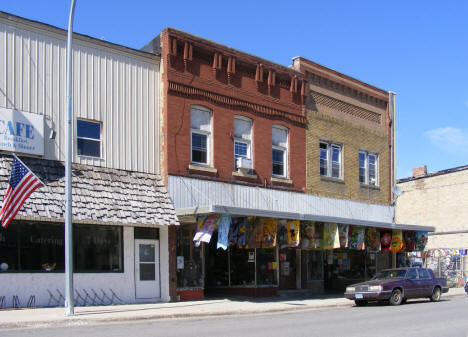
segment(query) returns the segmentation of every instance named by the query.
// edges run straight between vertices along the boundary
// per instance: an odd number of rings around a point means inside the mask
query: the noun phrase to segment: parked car
[[[383,270],[377,273],[371,280],[351,285],[347,287],[344,295],[346,299],[354,300],[357,306],[361,306],[365,305],[370,301],[388,301],[393,305],[398,305],[411,298],[422,298],[426,297],[435,302],[439,301],[442,293],[449,292],[445,278],[436,278],[432,270],[424,268],[416,268],[400,268]]]
[[[468,281],[467,281],[464,288],[466,293],[467,293],[468,296]]]

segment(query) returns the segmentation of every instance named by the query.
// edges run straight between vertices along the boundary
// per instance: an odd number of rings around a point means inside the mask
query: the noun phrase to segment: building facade
[[[256,296],[274,295],[281,291],[324,292],[370,276],[377,270],[392,265],[392,254],[356,254],[348,249],[348,232],[352,227],[364,237],[367,228],[391,230],[418,229],[393,223],[393,208],[390,202],[391,149],[388,116],[388,93],[338,73],[352,95],[338,94],[328,87],[321,88],[310,69],[311,62],[303,59],[289,68],[177,30],[169,28],[146,46],[143,50],[162,54],[162,170],[181,225],[176,236],[177,293],[180,299],[198,299],[207,294],[238,294]],[[338,227],[345,233],[343,251],[335,241],[331,247],[324,245],[327,228],[338,236]],[[341,165],[335,178],[334,151],[338,143]],[[321,166],[321,143],[327,144],[328,163]],[[365,153],[363,179],[361,183],[358,164],[361,153]],[[341,282],[340,269],[347,275],[355,275]],[[316,102],[318,93],[322,94],[326,103]],[[335,71],[325,70],[327,77],[337,76]],[[331,172],[320,176],[322,166]]]
[[[169,279],[169,227],[179,224],[160,175],[159,152],[160,139],[159,108],[160,56],[128,48],[75,33],[73,52],[73,209],[75,301],[77,305],[170,300]],[[64,165],[66,150],[66,31],[44,24],[24,19],[1,12],[0,17],[0,63],[3,70],[0,81],[1,151],[0,190],[7,191],[13,152],[44,182],[44,186],[35,191],[25,203],[13,222],[6,228],[0,228],[0,280],[3,285],[0,296],[5,296],[7,306],[30,305],[42,306],[63,304],[65,280],[64,272]],[[19,301],[10,302],[16,296]]]
[[[446,277],[450,286],[462,286],[468,275],[468,260],[465,253],[468,248],[468,225],[466,220],[468,216],[468,204],[467,200],[468,192],[466,185],[468,181],[468,166],[464,166],[428,173],[427,166],[413,169],[413,176],[398,180],[398,186],[402,192],[396,203],[396,220],[419,225],[430,225],[435,227],[435,231],[431,235],[424,255],[427,266],[433,268],[436,273]]]

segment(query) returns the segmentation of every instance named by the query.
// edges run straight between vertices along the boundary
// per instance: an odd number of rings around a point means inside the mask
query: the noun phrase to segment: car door
[[[416,268],[410,268],[407,273],[404,283],[405,288],[404,290],[404,294],[405,298],[411,298],[418,297],[419,290],[418,277],[418,272]]]
[[[420,292],[420,297],[425,297],[430,296],[432,295],[433,287],[433,281],[431,276],[427,270],[428,269],[419,269],[419,280],[421,289]]]

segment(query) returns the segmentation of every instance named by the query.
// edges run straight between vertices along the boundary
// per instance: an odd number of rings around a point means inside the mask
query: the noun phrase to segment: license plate
[[[363,299],[363,294],[357,293],[355,296],[356,299]]]

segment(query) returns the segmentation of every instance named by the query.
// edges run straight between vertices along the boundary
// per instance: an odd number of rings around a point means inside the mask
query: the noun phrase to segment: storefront
[[[379,229],[373,227],[353,226],[342,224],[255,217],[247,217],[213,214],[208,216],[199,216],[196,223],[181,225],[177,232],[178,292],[181,300],[194,299],[217,295],[274,296],[282,291],[301,290],[310,295],[327,292],[342,292],[347,285],[370,279],[376,272],[393,266],[397,251],[402,256],[411,251],[424,249],[424,243],[414,246],[417,235],[414,231]],[[217,222],[223,217],[229,219],[228,241],[224,243]],[[197,246],[197,232],[210,237]],[[357,230],[363,234],[356,243],[353,233]],[[207,218],[213,227],[203,225]],[[329,236],[331,227],[334,231],[333,238]],[[427,238],[426,232],[421,232],[420,236]],[[349,233],[343,238],[343,230]],[[385,234],[392,233],[389,240]]]

